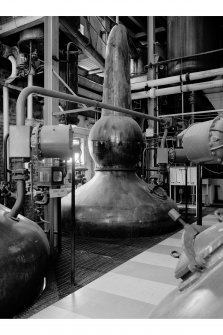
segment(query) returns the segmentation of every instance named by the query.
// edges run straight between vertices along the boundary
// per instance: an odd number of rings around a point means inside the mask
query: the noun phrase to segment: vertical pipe
[[[153,16],[149,16],[148,18],[147,16],[147,38],[148,58],[148,64],[150,64],[154,63],[154,41],[155,29],[154,18]],[[154,116],[154,99],[152,99],[148,98],[147,102],[148,110],[148,114]],[[153,66],[149,66],[147,76],[148,80],[151,80],[155,79],[155,71]],[[154,154],[152,150],[150,150],[149,153],[149,168],[151,168],[155,165],[154,162]],[[154,129],[154,123],[152,120],[147,123],[149,123],[149,127]]]
[[[71,193],[71,211],[72,225],[71,230],[72,228],[71,237],[71,284],[75,285],[75,242],[76,228],[75,209],[75,161],[74,150],[72,150],[72,183],[71,188],[72,186]]]
[[[59,63],[54,59],[59,58],[59,17],[55,16],[45,16],[44,21],[44,88],[59,91],[59,82],[53,75],[52,69],[54,68],[57,73],[59,73]],[[51,198],[49,204],[49,211],[44,211],[47,215],[46,220],[50,222],[50,250],[52,257],[55,250],[55,246],[54,232],[58,232],[58,216],[57,199]],[[53,111],[58,111],[59,99],[54,99],[48,96],[49,97],[44,97],[44,125],[51,125],[58,124],[57,118],[53,115]],[[45,159],[45,166],[53,166],[53,159]]]
[[[3,148],[4,152],[4,153],[8,152],[8,146],[7,137],[9,133],[9,91],[8,87],[4,86],[3,87],[3,139],[2,143],[6,146]],[[9,164],[9,155],[5,155],[6,162],[4,162],[4,167],[5,181],[9,180],[8,179],[7,168],[8,170]],[[6,140],[6,144],[5,142]]]
[[[188,211],[188,168],[186,164],[185,166],[185,220],[187,223]]]
[[[3,87],[3,140],[8,133],[9,131],[9,92],[8,87],[4,86]]]
[[[61,199],[59,196],[57,199],[57,209],[58,213],[57,211],[58,223],[58,227],[57,240],[58,252],[61,252],[62,250],[62,233],[61,216]]]
[[[30,94],[27,99],[27,118],[28,120],[32,120],[33,118],[33,96],[34,95]],[[33,86],[33,70],[32,67],[28,76],[28,87]]]
[[[50,253],[52,257],[54,254],[54,230],[55,232],[54,225],[54,202],[53,200],[55,199],[50,199],[49,205],[49,223],[50,221],[49,228],[49,237]]]
[[[198,225],[202,225],[202,168],[201,164],[197,164],[197,205],[196,203],[197,209],[197,223]]]

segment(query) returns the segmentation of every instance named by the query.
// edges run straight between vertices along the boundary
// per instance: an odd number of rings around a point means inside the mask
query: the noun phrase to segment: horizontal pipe
[[[176,117],[181,116],[194,115],[215,113],[222,113],[223,111],[223,109],[217,109],[215,110],[211,110],[199,111],[193,112],[179,113],[171,114],[159,115],[160,119],[161,118]]]
[[[152,88],[148,91],[141,92],[135,93],[132,94],[132,99],[134,100],[148,98],[154,99],[155,97],[167,95],[178,94],[185,92],[198,91],[207,89],[212,88],[218,88],[223,87],[223,80],[213,80],[215,81],[210,81],[192,84],[177,86],[166,88],[158,89]]]
[[[147,65],[147,67],[151,66],[155,66],[167,64],[167,63],[176,61],[181,60],[189,59],[201,56],[208,55],[216,53],[221,52],[223,51],[223,48],[219,48],[221,49],[217,49],[204,52],[198,53],[191,55],[183,56],[166,60],[154,63]]]
[[[210,70],[209,70],[191,73],[179,75],[152,80],[135,83],[132,85],[132,89],[137,90],[141,90],[145,88],[146,86],[151,88],[161,86],[173,84],[184,82],[187,82],[197,80],[201,80],[207,78],[214,77],[219,75],[223,75],[223,68],[218,68]]]
[[[54,98],[58,98],[60,99],[84,104],[98,108],[98,107],[123,113],[129,115],[155,121],[158,122],[162,122],[162,119],[128,109],[103,103],[85,98],[51,90],[36,86],[24,88],[18,97],[16,107],[16,125],[25,125],[25,106],[26,100],[29,95],[30,94],[34,93]]]
[[[100,113],[102,112],[98,110],[93,109],[95,108],[89,107],[85,107],[87,108],[79,108],[71,110],[69,110],[63,111],[65,110],[58,112],[54,112],[53,114],[54,116],[66,114],[72,114],[84,112],[90,111]]]

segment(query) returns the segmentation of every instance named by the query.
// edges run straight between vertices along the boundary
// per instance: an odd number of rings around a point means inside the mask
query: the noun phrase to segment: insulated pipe
[[[153,99],[158,96],[170,95],[175,94],[180,94],[183,92],[199,91],[211,88],[218,88],[223,87],[223,80],[216,80],[214,81],[210,81],[198,83],[172,87],[160,89],[151,88],[148,92],[144,91],[144,92],[133,93],[132,95],[132,99],[138,99],[149,98]]]
[[[134,87],[134,90],[139,90],[144,89],[146,85],[147,86],[151,88],[154,87],[167,85],[179,83],[183,82],[187,82],[197,80],[201,80],[207,78],[223,75],[223,68],[219,68],[215,69],[185,74],[168,77],[152,80],[146,81],[148,82],[143,82],[135,83],[133,87]]]

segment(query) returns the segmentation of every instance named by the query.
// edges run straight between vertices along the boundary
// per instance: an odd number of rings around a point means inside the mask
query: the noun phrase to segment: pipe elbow
[[[10,75],[5,81],[6,84],[10,84],[16,77],[17,73],[17,65],[16,60],[14,56],[10,55],[9,57],[8,55],[8,60],[10,61],[12,66],[12,70]]]

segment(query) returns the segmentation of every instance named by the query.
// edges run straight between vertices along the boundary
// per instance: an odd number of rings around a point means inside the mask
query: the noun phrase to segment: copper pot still
[[[157,319],[212,319],[223,318],[223,227],[222,223],[217,223],[206,229],[197,236],[194,243],[194,247],[197,259],[202,257],[205,261],[205,268],[201,271],[192,272],[188,267],[189,263],[184,251],[181,255],[175,271],[175,276],[179,281],[179,286],[165,298],[160,303],[151,313],[150,318]]]
[[[49,254],[49,245],[44,232],[36,223],[20,215],[19,214],[18,219],[13,219],[8,215],[10,210],[0,204],[0,318],[10,318],[23,311],[33,303],[39,296],[43,290],[45,285],[45,279]]]
[[[95,176],[84,185],[78,188],[75,193],[76,201],[75,212],[76,222],[79,235],[107,238],[128,237],[146,236],[165,233],[174,229],[176,224],[171,221],[167,214],[172,207],[176,208],[174,201],[169,198],[161,187],[149,185],[137,176],[135,172],[135,166],[139,160],[143,143],[142,131],[136,121],[130,117],[118,112],[103,110],[101,117],[95,124],[90,131],[88,143],[90,153],[96,164]],[[128,40],[126,28],[120,24],[112,28],[109,36],[106,50],[105,73],[103,91],[103,102],[112,105],[131,109],[130,69]],[[65,227],[71,223],[71,193],[62,199],[62,220]]]

